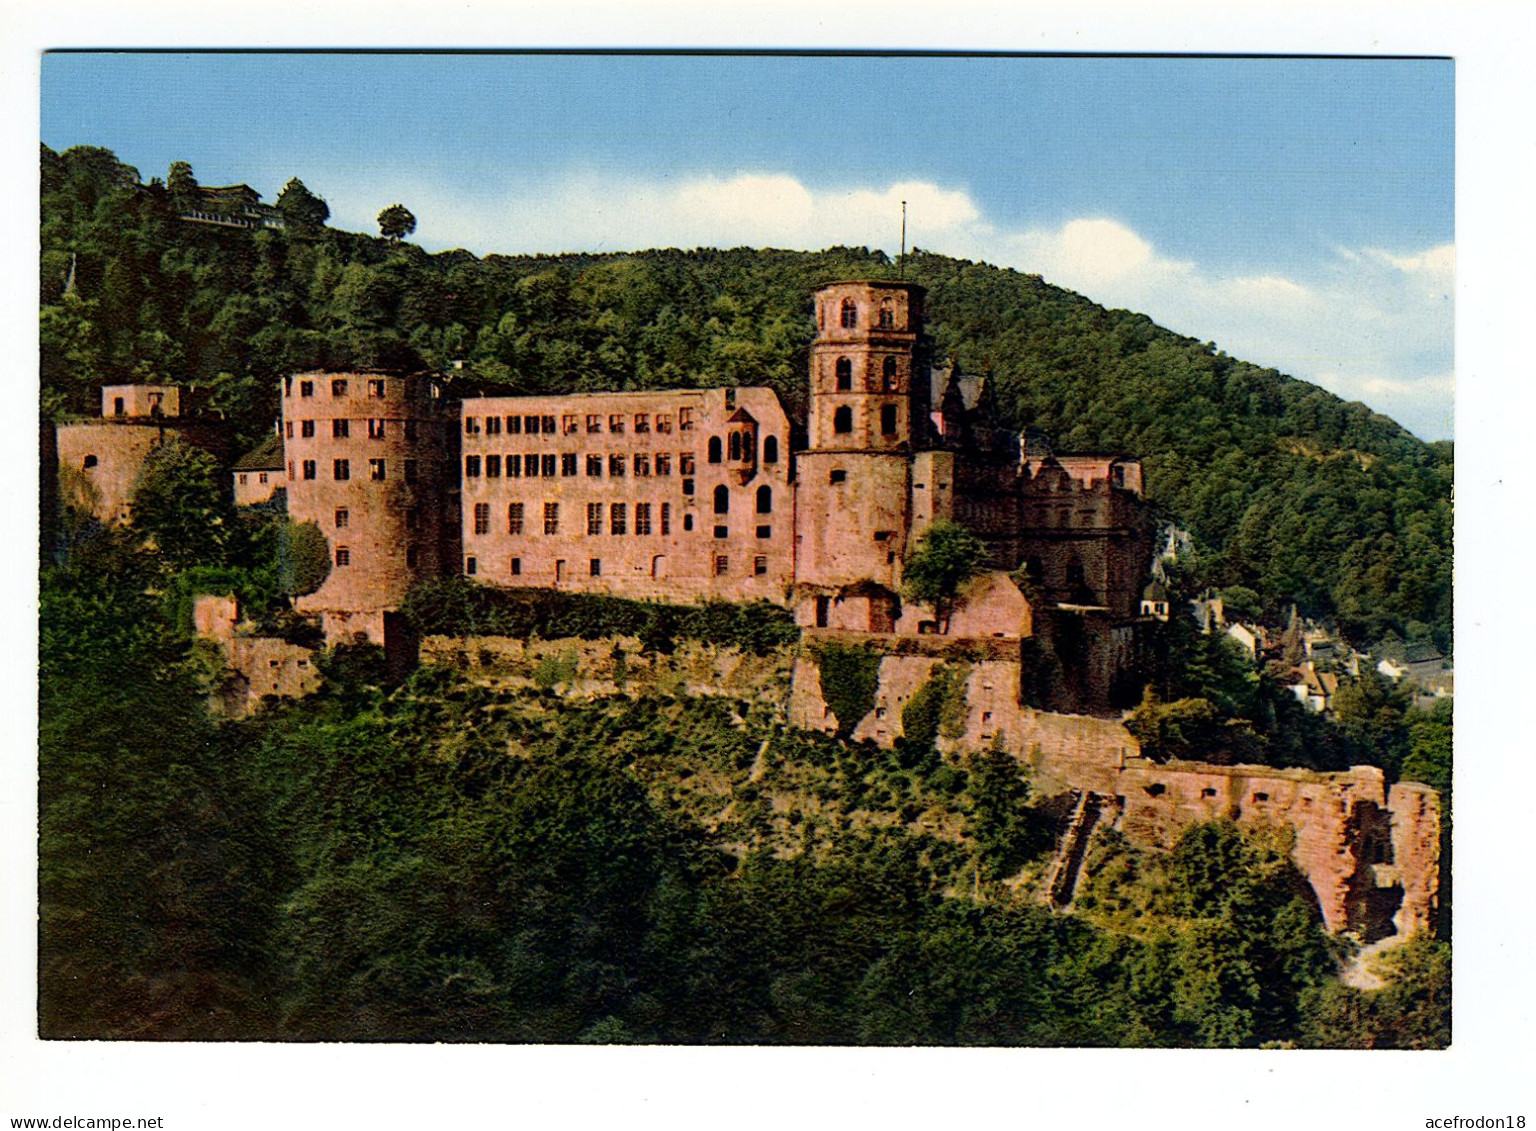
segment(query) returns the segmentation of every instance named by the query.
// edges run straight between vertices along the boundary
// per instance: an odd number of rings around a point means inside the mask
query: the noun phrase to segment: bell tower
[[[851,281],[828,284],[818,289],[814,296],[818,333],[810,348],[810,446],[812,450],[889,452],[914,450],[926,441],[928,405],[926,341],[922,333],[924,288],[900,281]]]

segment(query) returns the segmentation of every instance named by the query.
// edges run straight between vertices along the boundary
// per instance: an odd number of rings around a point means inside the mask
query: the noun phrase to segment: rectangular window
[[[593,577],[597,577],[601,576],[602,564],[601,559],[595,558],[589,559],[589,575]]]
[[[557,458],[555,454],[551,453],[542,455],[541,460],[542,475],[545,477],[554,477],[557,472]]]
[[[289,459],[287,467],[287,477],[291,482],[295,477],[295,462]]]
[[[625,535],[627,531],[627,506],[623,503],[615,503],[610,505],[610,535]]]
[[[370,479],[374,481],[382,481],[386,479],[386,461],[382,458],[374,458],[369,460]]]
[[[586,457],[586,475],[590,477],[600,477],[602,473],[602,456],[594,454],[588,454]]]
[[[349,512],[347,508],[337,508],[334,512],[334,524],[337,529],[342,529],[347,528],[349,520]]]
[[[312,397],[314,392],[313,381],[309,380],[302,380],[300,383],[300,393],[301,397]]]
[[[729,567],[729,560],[727,555],[716,555],[714,558],[714,574],[716,577],[727,575]]]
[[[484,457],[485,461],[484,467],[486,477],[491,478],[497,478],[501,477],[502,461],[501,455],[491,454]]]
[[[652,533],[651,518],[651,505],[647,503],[637,503],[635,509],[635,535],[648,535]]]
[[[658,413],[656,417],[656,432],[663,434],[669,434],[672,430],[672,420],[670,414]]]
[[[523,457],[524,473],[525,477],[538,477],[540,473],[540,466],[538,454],[528,454]]]
[[[335,480],[344,481],[350,479],[350,474],[349,461],[345,459],[337,459],[333,461],[333,476]]]
[[[602,503],[588,503],[587,508],[587,535],[592,536],[600,535],[602,531]]]
[[[541,416],[541,426],[544,434],[553,435],[556,433],[556,421],[554,416],[550,415]]]
[[[561,421],[562,427],[562,434],[569,435],[578,433],[579,427],[579,422],[576,414],[564,414]]]
[[[477,535],[484,535],[489,533],[490,523],[490,507],[488,503],[475,503],[473,510],[473,532]]]
[[[369,379],[367,383],[367,391],[369,396],[374,397],[385,397],[385,381],[381,379]]]
[[[658,476],[669,476],[671,473],[671,458],[669,454],[665,453],[658,453],[655,457],[655,474]]]
[[[761,525],[756,528],[756,537],[760,539],[769,539],[772,535],[772,529],[770,525]]]
[[[759,555],[754,557],[753,573],[757,576],[767,575],[768,570],[768,560],[766,556]]]
[[[641,454],[634,455],[634,474],[638,477],[648,477],[650,474],[650,460],[648,456]]]
[[[614,413],[609,415],[608,426],[610,433],[617,434],[622,434],[625,430],[625,423],[623,414]]]
[[[524,430],[527,435],[535,435],[539,434],[540,428],[540,417],[536,415],[526,415],[524,418]]]
[[[464,420],[464,431],[466,435],[476,435],[480,433],[480,428],[478,418],[471,416],[466,416]]]
[[[683,517],[683,530],[686,532],[692,531],[694,527],[693,515],[690,513],[685,513]]]
[[[333,419],[333,438],[346,438],[349,434],[349,421],[346,419]]]
[[[721,525],[716,525],[713,529],[713,534],[714,538],[723,540],[729,537],[728,527]]]
[[[610,454],[608,458],[608,472],[610,477],[623,477],[626,472],[626,457],[622,454]]]
[[[290,420],[285,422],[285,438],[293,438],[294,434],[293,421]]]
[[[331,383],[331,392],[333,397],[343,397],[347,395],[348,383],[345,379],[333,379]]]
[[[587,414],[585,424],[586,432],[590,434],[596,434],[602,432],[601,419],[600,414]]]
[[[520,535],[524,533],[524,504],[520,502],[509,503],[508,510],[508,533],[514,535]]]
[[[485,418],[484,428],[486,436],[500,435],[502,431],[502,419],[498,416],[489,416]]]
[[[349,548],[344,546],[336,548],[335,555],[335,564],[339,567],[345,567],[350,565],[350,552]]]
[[[519,455],[507,455],[505,461],[506,473],[508,477],[517,478],[521,478],[522,466],[522,461]]]
[[[578,458],[576,453],[562,453],[560,457],[560,472],[562,477],[572,477],[577,475],[578,471]]]
[[[681,475],[688,476],[694,475],[696,471],[696,462],[693,453],[681,453],[679,456],[679,472]]]
[[[683,478],[681,482],[682,493],[686,496],[692,496],[695,492],[695,481],[691,478]]]
[[[637,434],[650,432],[649,414],[641,413],[634,414],[634,430]]]
[[[883,435],[896,435],[898,425],[896,405],[889,404],[882,406],[880,415],[881,425],[881,431]]]
[[[260,472],[258,475],[258,483],[263,485],[268,483],[268,472]]]
[[[660,533],[664,536],[670,535],[671,531],[671,504],[663,502],[660,506]]]
[[[312,420],[301,421],[301,438],[311,438],[315,436],[315,422]]]
[[[544,534],[549,535],[558,534],[559,518],[559,503],[545,502],[543,511],[544,527]]]
[[[385,421],[381,419],[370,419],[368,422],[368,435],[369,439],[381,440],[385,438]]]
[[[522,431],[522,420],[521,416],[509,415],[505,419],[507,435],[520,435]]]
[[[519,557],[512,557],[510,560],[510,574],[515,577],[521,575],[521,561]]]
[[[248,476],[246,473],[240,473],[237,477],[238,482],[241,486],[247,484]]]
[[[678,417],[679,431],[688,431],[693,429],[693,412],[692,408],[685,407],[679,409]]]
[[[404,478],[407,483],[413,483],[417,482],[419,471],[418,461],[415,459],[408,458],[404,460]]]
[[[466,576],[475,576],[477,573],[477,559],[473,556],[467,556],[465,560],[464,572]]]
[[[843,469],[832,469],[829,474],[829,483],[833,484],[837,484],[845,482],[847,478],[847,472]]]
[[[464,474],[468,478],[478,477],[481,473],[481,457],[478,455],[467,455],[464,460],[465,470]]]

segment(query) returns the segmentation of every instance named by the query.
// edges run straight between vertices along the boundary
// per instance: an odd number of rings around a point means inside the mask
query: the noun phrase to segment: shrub
[[[824,642],[815,651],[823,697],[835,717],[839,737],[848,737],[861,720],[873,709],[875,703],[881,657],[868,649]]]

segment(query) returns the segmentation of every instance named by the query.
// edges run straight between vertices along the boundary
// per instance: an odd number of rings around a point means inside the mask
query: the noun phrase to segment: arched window
[[[772,488],[765,484],[758,488],[756,496],[756,511],[760,514],[770,514],[772,510]]]
[[[886,298],[881,301],[878,321],[880,328],[892,328],[894,324],[894,312],[893,299]]]
[[[896,391],[898,384],[898,362],[894,356],[887,356],[883,362],[883,382],[885,391]]]
[[[841,327],[846,328],[856,328],[858,324],[857,317],[857,307],[852,299],[844,299],[841,306]]]
[[[84,457],[83,464],[83,469],[90,469],[98,466],[98,457],[93,454],[89,454]]]
[[[763,463],[776,463],[778,460],[778,442],[776,436],[769,436],[764,438],[763,447]]]
[[[722,458],[722,447],[720,439],[717,435],[709,438],[708,445],[708,462],[713,463],[720,463]]]
[[[713,495],[713,512],[718,515],[724,515],[729,513],[730,496],[728,487],[722,484],[715,487]]]
[[[740,432],[733,432],[729,434],[728,450],[729,448],[729,459],[732,461],[739,461],[742,457],[742,437]]]
[[[833,424],[835,433],[852,433],[852,412],[850,407],[844,406],[835,409]]]
[[[835,370],[836,374],[836,387],[838,391],[851,391],[851,385],[852,367],[850,358],[841,357],[837,359]]]

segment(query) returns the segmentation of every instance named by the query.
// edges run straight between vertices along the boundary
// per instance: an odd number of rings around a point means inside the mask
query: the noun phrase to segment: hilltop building
[[[225,186],[198,186],[193,199],[179,211],[180,218],[192,222],[250,230],[281,230],[285,225],[282,215],[276,207],[263,203],[258,192],[245,184]]]

